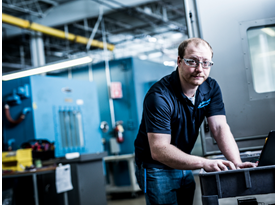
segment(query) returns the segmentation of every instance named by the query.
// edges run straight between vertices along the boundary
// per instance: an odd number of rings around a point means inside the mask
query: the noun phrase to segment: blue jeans
[[[149,168],[145,169],[141,166],[140,168],[136,165],[135,173],[140,189],[145,193],[146,205],[153,205],[161,204],[165,205],[167,204],[176,205],[192,205],[194,196],[195,188],[195,181],[191,170],[184,170],[170,169],[172,170],[153,168]]]

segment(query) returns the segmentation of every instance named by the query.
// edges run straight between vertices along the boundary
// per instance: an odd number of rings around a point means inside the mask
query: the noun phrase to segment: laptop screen
[[[262,166],[275,165],[275,131],[270,131],[268,137],[267,137],[263,148],[260,156],[258,166]]]

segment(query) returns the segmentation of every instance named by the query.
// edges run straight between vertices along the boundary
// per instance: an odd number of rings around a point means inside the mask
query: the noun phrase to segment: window
[[[253,84],[254,88],[257,93],[261,93],[272,92],[275,90],[275,29],[274,24],[270,26],[254,27],[250,27],[247,31],[247,35],[251,65]]]
[[[275,98],[275,17],[269,18],[249,21],[245,21],[239,22],[240,34],[244,60],[244,66],[243,68],[246,72],[247,81],[246,84],[248,86],[249,96],[249,100],[261,100],[266,99]]]

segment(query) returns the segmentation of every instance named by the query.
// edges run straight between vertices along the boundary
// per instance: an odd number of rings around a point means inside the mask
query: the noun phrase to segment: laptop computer
[[[261,154],[259,158],[259,161],[258,166],[262,166],[275,165],[275,131],[270,131],[268,137],[267,137],[263,148]]]

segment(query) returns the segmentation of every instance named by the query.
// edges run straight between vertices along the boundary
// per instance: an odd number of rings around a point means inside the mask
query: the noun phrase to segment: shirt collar
[[[198,88],[198,89],[202,95],[204,95],[208,93],[210,89],[209,82],[208,84],[207,80],[201,84]]]

